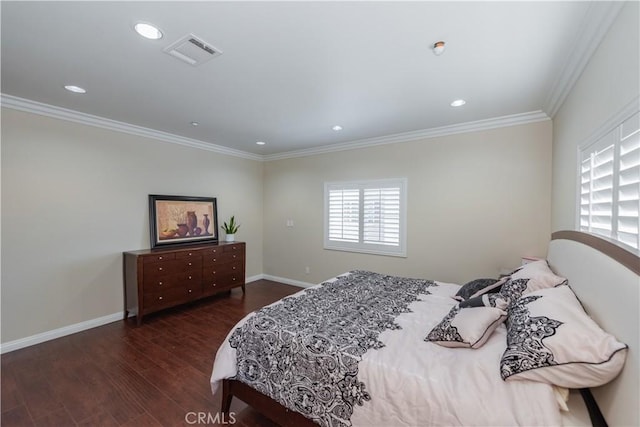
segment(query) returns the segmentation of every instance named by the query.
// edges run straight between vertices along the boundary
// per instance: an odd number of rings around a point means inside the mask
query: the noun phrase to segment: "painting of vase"
[[[186,197],[178,196],[160,196],[150,195],[150,232],[152,249],[159,246],[195,243],[213,243],[218,241],[217,226],[217,207],[215,198]]]
[[[194,236],[196,235],[195,231],[197,226],[197,216],[194,211],[188,211],[186,214],[187,221],[186,225],[187,225],[189,235]]]

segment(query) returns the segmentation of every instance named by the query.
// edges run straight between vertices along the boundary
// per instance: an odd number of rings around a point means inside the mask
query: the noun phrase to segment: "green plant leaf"
[[[225,233],[228,234],[235,234],[241,225],[235,222],[235,216],[232,216],[229,221],[229,223],[225,222],[224,222],[222,227]]]

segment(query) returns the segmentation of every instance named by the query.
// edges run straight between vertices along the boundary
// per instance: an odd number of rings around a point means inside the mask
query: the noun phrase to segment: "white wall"
[[[551,121],[530,124],[313,156],[272,161],[265,164],[264,274],[310,283],[316,283],[340,273],[356,268],[416,277],[462,282],[481,277],[496,277],[501,269],[518,266],[522,255],[544,255],[550,235],[551,143]],[[376,179],[394,177],[408,177],[408,257],[403,258],[323,250],[323,186],[325,181]],[[287,219],[293,219],[295,227],[291,228],[285,226]],[[308,265],[311,274],[304,274]]]
[[[219,217],[223,220],[234,214],[242,224],[238,238],[247,242],[247,276],[262,274],[262,182],[263,166],[261,162],[233,157],[7,109],[2,109],[2,343],[123,311],[122,251],[149,248],[148,194],[168,194],[217,197]]]
[[[578,165],[578,146],[593,135],[598,129],[614,115],[639,96],[640,90],[640,49],[639,18],[640,14],[638,2],[627,2],[606,36],[590,60],[581,76],[554,118],[553,135],[553,180],[552,203],[552,230],[575,229],[576,223],[576,200]]]

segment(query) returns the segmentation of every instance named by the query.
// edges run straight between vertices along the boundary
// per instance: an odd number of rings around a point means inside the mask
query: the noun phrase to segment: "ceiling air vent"
[[[188,34],[164,49],[165,52],[193,66],[198,66],[211,59],[222,54],[222,51],[216,48],[193,34]]]

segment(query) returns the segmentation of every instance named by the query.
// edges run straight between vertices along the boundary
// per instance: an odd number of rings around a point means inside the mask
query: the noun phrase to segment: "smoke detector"
[[[223,52],[194,34],[188,34],[170,45],[163,50],[164,52],[193,66],[198,66],[222,54]]]

